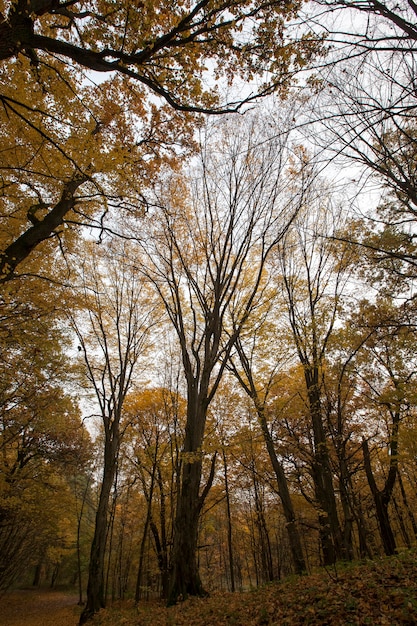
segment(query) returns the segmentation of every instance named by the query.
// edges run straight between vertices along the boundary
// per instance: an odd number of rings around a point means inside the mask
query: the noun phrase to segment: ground
[[[7,593],[0,600],[0,626],[77,626],[81,609],[77,606],[77,596],[73,594],[64,593],[56,591],[34,590],[20,590]]]
[[[136,607],[130,602],[118,603],[101,612],[92,622],[92,626],[291,626],[415,626],[417,622],[417,551],[411,550],[390,558],[381,558],[369,562],[343,565],[319,571],[310,575],[271,584],[260,589],[244,593],[217,593],[208,598],[200,599],[194,598],[168,609],[161,603],[143,603]],[[7,594],[1,599],[0,626],[76,626],[80,612],[76,596],[55,592],[16,591]]]

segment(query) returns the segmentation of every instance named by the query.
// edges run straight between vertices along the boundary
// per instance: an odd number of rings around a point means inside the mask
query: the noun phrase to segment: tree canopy
[[[411,548],[417,537],[415,443],[417,424],[416,370],[416,101],[415,6],[412,1],[324,0],[312,3],[252,0],[142,0],[132,4],[115,0],[4,0],[0,7],[0,589],[15,584],[77,585],[79,602],[88,591],[79,624],[87,622],[111,600],[164,598],[169,604],[214,590],[243,590],[293,574],[305,574],[323,565],[331,572],[340,561],[369,558]]]

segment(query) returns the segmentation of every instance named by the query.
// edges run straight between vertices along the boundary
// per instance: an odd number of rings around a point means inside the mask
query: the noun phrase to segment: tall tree
[[[262,286],[264,265],[269,252],[286,231],[293,218],[297,205],[285,190],[288,181],[283,174],[285,152],[278,139],[268,141],[257,129],[259,125],[256,118],[240,125],[225,124],[217,141],[208,140],[203,144],[199,162],[194,165],[194,175],[187,186],[176,177],[171,179],[159,202],[163,220],[154,222],[144,245],[149,257],[147,276],[151,278],[161,298],[178,338],[186,383],[187,413],[182,459],[181,480],[175,524],[172,568],[169,601],[174,602],[180,597],[204,594],[196,557],[199,516],[214,475],[215,455],[211,460],[211,471],[204,487],[200,490],[204,453],[203,448],[207,411],[220,383],[230,352],[257,300],[257,294]]]
[[[294,568],[297,573],[301,573],[306,570],[306,566],[294,508],[284,466],[278,455],[275,445],[272,428],[269,422],[270,411],[268,405],[268,401],[273,389],[273,384],[277,374],[291,359],[291,348],[283,341],[282,329],[279,325],[279,318],[272,321],[271,317],[279,317],[276,307],[276,292],[272,289],[265,289],[265,303],[263,309],[258,307],[257,314],[235,343],[235,354],[231,357],[228,367],[237,379],[245,393],[252,399],[266,447],[276,479],[278,493],[280,497],[283,509]],[[271,357],[271,347],[277,343],[279,347]]]
[[[318,188],[312,189],[292,227],[280,243],[277,258],[282,284],[282,296],[286,304],[289,324],[299,361],[303,369],[305,388],[308,404],[308,412],[314,445],[314,455],[311,470],[318,510],[324,564],[332,563],[336,559],[347,558],[351,548],[344,545],[335,492],[323,394],[325,360],[340,308],[340,298],[352,272],[349,248],[345,247],[336,254],[334,243],[326,238],[336,232],[343,224],[340,207],[333,207],[330,198],[318,193]]]
[[[68,316],[79,343],[79,350],[84,359],[86,377],[98,405],[104,436],[103,471],[95,524],[95,530],[91,548],[86,604],[80,619],[80,624],[86,623],[105,604],[104,583],[105,554],[108,526],[109,500],[116,473],[123,427],[122,421],[124,401],[132,383],[134,370],[145,349],[146,339],[152,322],[151,305],[144,285],[129,262],[127,245],[112,246],[96,248],[86,245],[87,258],[81,261],[79,274],[80,290],[77,310],[68,312]]]

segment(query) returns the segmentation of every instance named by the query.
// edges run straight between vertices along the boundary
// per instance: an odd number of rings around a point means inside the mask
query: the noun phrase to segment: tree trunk
[[[103,572],[107,572],[103,584],[103,590],[104,605],[109,594],[110,580],[112,569],[113,546],[114,536],[114,527],[117,496],[117,490],[116,485],[117,479],[115,476],[112,501],[108,511],[107,520],[106,540],[107,556],[107,566],[103,565]],[[112,583],[111,588],[111,597],[113,603],[115,599],[115,582],[116,562],[113,567]]]
[[[151,481],[150,487],[148,496],[145,492],[145,496],[147,499],[147,511],[141,544],[140,549],[139,563],[137,575],[135,595],[135,603],[138,603],[141,597],[141,592],[143,572],[143,567],[146,543],[152,514],[152,504],[154,487],[156,467],[157,459],[156,461],[157,445],[155,451],[155,456],[152,468]]]
[[[365,469],[369,486],[374,500],[379,529],[384,551],[387,556],[395,554],[397,550],[394,534],[391,525],[388,511],[388,507],[391,497],[391,493],[386,484],[383,490],[378,489],[372,472],[368,442],[364,439],[362,442],[362,447],[364,459]]]
[[[376,507],[377,516],[380,530],[381,537],[385,554],[388,556],[394,555],[397,550],[394,534],[391,526],[388,509],[389,500],[380,492],[373,493]]]
[[[259,553],[261,565],[261,570],[262,582],[271,582],[275,579],[274,575],[271,548],[268,530],[264,514],[264,509],[262,500],[259,493],[257,478],[255,472],[254,466],[252,469],[252,475],[254,487],[255,501],[255,507],[256,517],[255,522],[258,530],[259,542]]]
[[[340,490],[340,496],[343,513],[344,521],[342,536],[342,547],[344,558],[349,561],[353,559],[353,544],[352,540],[353,534],[353,528],[354,516],[352,510],[351,504],[345,489],[344,485]]]
[[[154,539],[155,547],[161,578],[161,597],[167,600],[169,589],[169,577],[167,544],[164,535],[165,535],[164,530],[161,530],[161,537],[160,539],[158,528],[151,517],[150,524],[150,528]]]
[[[43,561],[44,560],[43,556],[42,556],[37,563],[35,568],[35,572],[32,584],[35,588],[40,586],[42,571]]]
[[[108,526],[108,505],[116,471],[119,447],[119,438],[118,425],[114,419],[111,430],[106,429],[103,477],[95,523],[95,529],[90,554],[89,573],[87,589],[87,599],[85,607],[80,617],[79,624],[81,626],[93,617],[100,609],[105,607],[104,580],[104,565]]]
[[[213,482],[215,471],[216,453],[212,459],[210,473],[206,484],[200,495],[200,487],[202,471],[202,450],[208,405],[208,386],[209,376],[207,371],[201,374],[200,388],[194,376],[188,370],[187,405],[187,418],[182,458],[181,481],[177,502],[174,531],[171,572],[168,599],[168,605],[175,604],[178,599],[185,600],[189,595],[200,596],[207,595],[200,578],[197,555],[198,551],[198,536],[200,515],[204,502]]]
[[[181,489],[178,500],[174,531],[174,541],[172,557],[172,566],[168,604],[174,604],[178,599],[185,600],[189,595],[200,596],[206,595],[200,577],[197,558],[199,520],[202,503],[199,494],[202,464],[201,458],[194,459],[183,463]]]
[[[343,435],[343,421],[340,408],[338,406],[338,434],[334,441],[335,448],[338,459],[339,473],[338,471],[340,499],[343,512],[344,525],[342,535],[342,542],[343,558],[347,560],[352,560],[354,556],[353,541],[353,529],[354,523],[356,520],[359,534],[363,536],[363,531],[360,527],[360,519],[355,515],[354,504],[354,500],[351,476],[347,459],[346,446],[346,441]]]
[[[54,589],[56,584],[56,583],[59,573],[60,568],[60,564],[56,563],[58,564],[54,564],[52,571],[50,586],[51,589]]]
[[[398,521],[402,536],[406,545],[409,550],[412,544],[411,543],[410,537],[404,520],[404,516],[400,506],[395,497],[393,495],[392,500],[397,516]]]
[[[398,474],[398,480],[400,488],[402,499],[410,521],[413,529],[414,537],[417,538],[417,523],[413,512],[409,504],[400,472]]]
[[[169,588],[168,548],[166,511],[165,496],[163,482],[161,471],[158,465],[158,481],[160,497],[160,520],[161,538],[160,542],[157,542],[158,535],[155,531],[155,524],[153,524],[153,520],[151,520],[151,529],[154,535],[157,554],[161,577],[162,590],[161,594],[162,598],[167,599]]]
[[[283,508],[291,552],[296,573],[300,574],[306,570],[306,566],[303,553],[300,536],[297,525],[296,518],[284,470],[276,454],[274,445],[271,434],[269,430],[264,411],[262,407],[257,407],[257,412],[270,460],[277,480],[278,492]]]
[[[225,486],[226,502],[227,524],[227,533],[228,555],[229,566],[230,576],[230,588],[233,593],[235,590],[234,561],[233,553],[232,530],[230,498],[228,479],[228,470],[226,454],[223,447],[223,456],[224,476]]]
[[[337,560],[344,559],[342,534],[337,511],[337,507],[326,437],[323,425],[319,386],[318,367],[307,367],[305,364],[304,369],[309,404],[310,416],[313,429],[314,443],[314,461],[312,465],[312,473],[315,489],[316,498],[320,509],[319,516],[320,538],[324,565],[331,565]]]
[[[77,562],[77,568],[78,590],[78,605],[81,606],[83,605],[83,583],[82,579],[81,556],[81,547],[80,542],[81,534],[81,530],[82,508],[81,512],[78,517],[77,522],[77,538],[76,542]]]

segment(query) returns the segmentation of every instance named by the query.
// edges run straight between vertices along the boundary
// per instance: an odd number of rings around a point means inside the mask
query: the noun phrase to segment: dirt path
[[[1,597],[0,602],[0,626],[77,626],[81,608],[77,606],[77,596],[54,591],[23,590],[8,593]]]

